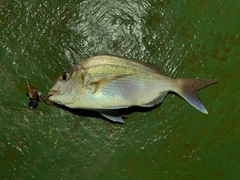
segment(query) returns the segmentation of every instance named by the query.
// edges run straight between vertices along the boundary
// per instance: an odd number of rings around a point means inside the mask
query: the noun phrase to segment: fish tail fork
[[[175,92],[181,96],[183,98],[190,104],[197,109],[203,113],[208,114],[208,112],[197,96],[196,92],[208,86],[216,83],[216,81],[215,80],[205,79],[189,79],[180,78],[176,79],[178,86],[175,90]]]

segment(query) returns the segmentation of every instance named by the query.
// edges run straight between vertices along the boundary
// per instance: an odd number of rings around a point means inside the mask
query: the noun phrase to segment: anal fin
[[[146,104],[138,105],[141,107],[152,107],[157,104],[158,104],[163,101],[163,100],[165,97],[167,93],[163,93],[165,94],[162,94],[157,98],[150,102]]]

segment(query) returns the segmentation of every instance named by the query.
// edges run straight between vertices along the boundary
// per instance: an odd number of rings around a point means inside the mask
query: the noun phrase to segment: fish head
[[[72,69],[65,72],[61,75],[60,76],[57,81],[53,86],[48,93],[48,99],[53,102],[58,104],[68,106],[68,104],[72,104],[77,101],[80,97],[80,93],[83,88],[83,75],[82,70],[81,68],[77,66],[74,66],[71,68]]]

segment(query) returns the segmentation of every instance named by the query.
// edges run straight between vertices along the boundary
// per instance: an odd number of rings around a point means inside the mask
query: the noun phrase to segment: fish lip
[[[59,93],[59,90],[50,90],[48,93],[48,98]]]

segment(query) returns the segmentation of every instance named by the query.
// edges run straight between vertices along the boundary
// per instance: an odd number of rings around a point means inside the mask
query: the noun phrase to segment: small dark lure
[[[29,101],[28,106],[32,109],[33,109],[37,108],[39,100],[39,95],[37,89],[33,86],[31,85],[29,81],[27,81],[27,97],[29,98],[30,102]]]
[[[36,109],[38,106],[38,102],[39,104],[40,98],[41,98],[45,104],[50,105],[48,106],[58,107],[58,105],[49,100],[47,96],[40,95],[42,94],[36,90],[38,89],[36,89],[32,84],[31,85],[29,81],[27,81],[27,97],[29,98],[30,102],[29,101],[28,106],[32,109]]]

